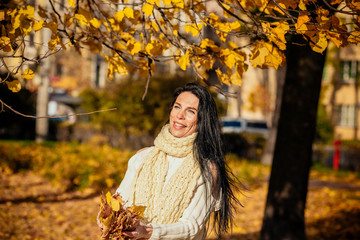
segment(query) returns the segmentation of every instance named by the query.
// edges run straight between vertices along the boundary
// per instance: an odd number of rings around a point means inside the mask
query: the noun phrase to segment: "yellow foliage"
[[[215,70],[215,71],[217,75],[219,80],[223,83],[227,85],[230,85],[231,81],[229,77],[226,73],[223,73],[219,68]]]
[[[51,35],[51,39],[48,43],[48,44],[49,51],[50,49],[53,53],[54,52],[56,48],[61,41],[58,35],[51,34],[53,35]]]
[[[89,22],[84,15],[80,14],[75,14],[75,18],[80,26],[88,26],[89,24]]]
[[[185,51],[187,52],[182,56],[180,57],[179,61],[179,65],[181,69],[185,71],[187,68],[188,67],[190,66],[190,57],[189,53],[190,55],[189,51]]]
[[[198,74],[204,76],[203,71],[209,70],[217,59],[227,69],[227,77],[222,77],[226,83],[232,82],[241,83],[241,76],[248,69],[243,59],[249,58],[252,66],[263,68],[269,66],[276,68],[284,63],[285,55],[281,52],[287,49],[287,36],[294,34],[303,35],[313,50],[321,53],[325,51],[329,39],[338,47],[360,43],[360,29],[358,13],[359,9],[359,1],[351,0],[346,1],[334,0],[327,3],[334,7],[338,4],[345,3],[352,18],[341,17],[328,10],[317,1],[303,0],[279,0],[275,2],[264,0],[243,0],[237,1],[225,0],[218,3],[222,11],[207,11],[204,1],[198,0],[189,1],[179,0],[149,0],[132,2],[135,7],[129,7],[129,1],[110,0],[107,5],[104,1],[82,1],[68,0],[61,10],[57,4],[47,9],[37,4],[33,7],[25,1],[10,0],[0,11],[1,28],[0,48],[3,53],[10,55],[28,46],[28,41],[23,41],[24,37],[35,32],[41,32],[46,28],[52,30],[52,36],[48,44],[49,50],[53,52],[57,49],[75,48],[78,53],[83,49],[88,49],[94,54],[99,53],[105,56],[108,65],[108,76],[111,80],[115,73],[122,74],[137,71],[143,76],[148,74],[149,69],[146,56],[151,55],[154,62],[172,59],[184,71],[193,63]],[[210,27],[222,43],[213,43],[203,34],[204,26]],[[241,46],[240,42],[243,37],[257,39]],[[183,55],[175,55],[177,49],[187,52]],[[15,73],[19,66],[15,64],[9,72]],[[267,18],[258,18],[260,12]],[[117,51],[117,56],[113,56],[113,51]],[[135,65],[128,65],[124,63],[131,62]],[[310,5],[314,11],[308,10]],[[151,66],[150,72],[155,69]]]
[[[21,89],[21,85],[19,81],[18,80],[14,80],[10,82],[8,81],[6,81],[6,82],[8,89],[12,91],[13,92],[19,92]]]
[[[38,31],[42,29],[43,27],[44,21],[42,20],[38,22],[33,22],[33,26],[32,26],[34,31]]]
[[[191,24],[185,25],[185,30],[187,33],[191,32],[193,36],[197,36],[201,31],[203,27],[204,26],[200,23],[201,24]]]
[[[310,20],[309,16],[305,15],[300,15],[302,16],[299,16],[296,25],[295,23],[296,31],[301,34],[307,33],[306,32],[308,29],[306,25]]]
[[[28,80],[32,80],[33,79],[35,75],[33,71],[30,69],[25,69],[24,73],[20,76],[23,76],[21,77]]]
[[[75,0],[67,0],[68,3],[70,7],[75,7]]]
[[[99,28],[101,25],[101,21],[100,21],[96,18],[92,18],[90,21],[91,26],[93,26],[95,28]]]
[[[117,11],[114,15],[115,20],[119,22],[121,22],[125,16],[125,15],[124,11],[120,10],[121,11]]]
[[[47,23],[46,22],[45,27],[46,27],[50,29],[54,34],[57,33],[58,26],[56,22],[52,21]]]
[[[142,10],[147,17],[150,17],[152,14],[152,12],[154,8],[154,6],[150,4],[147,3],[143,5]]]
[[[127,50],[131,55],[135,55],[136,54],[140,51],[142,50],[142,48],[141,43],[135,40],[136,39],[132,39],[127,42]]]
[[[146,52],[150,55],[156,56],[160,56],[163,52],[164,48],[163,44],[161,44],[161,42],[156,40],[152,40],[150,43],[149,42],[145,48]]]
[[[260,67],[262,68],[266,66],[270,66],[275,68],[276,69],[280,66],[284,64],[285,60],[285,55],[270,43],[258,41],[255,45],[254,49],[253,49],[251,58],[250,59],[251,64],[255,67]]]
[[[327,39],[325,33],[320,32],[320,33],[316,35],[311,38],[312,42],[311,41],[310,45],[313,51],[320,53],[321,53],[326,49],[328,44]]]
[[[3,36],[0,39],[0,47],[2,51],[7,52],[13,51],[13,49],[11,45],[11,39],[9,37]]]
[[[300,0],[299,2],[299,6],[298,4],[300,10],[304,10],[303,11],[307,10],[305,3],[304,5],[304,0]]]
[[[134,13],[133,9],[129,8],[125,8],[124,11],[125,16],[128,18],[134,18]]]
[[[116,55],[111,57],[106,55],[105,54],[105,59],[108,63],[107,76],[109,80],[112,80],[115,72],[121,75],[124,75],[128,73],[127,67],[125,63],[120,56]]]

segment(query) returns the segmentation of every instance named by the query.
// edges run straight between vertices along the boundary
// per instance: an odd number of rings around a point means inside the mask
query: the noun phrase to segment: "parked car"
[[[260,134],[266,137],[268,136],[269,132],[269,130],[265,121],[255,120],[251,120],[240,118],[223,117],[220,119],[222,127],[222,132],[225,133],[240,133],[244,132],[251,133],[255,133]]]

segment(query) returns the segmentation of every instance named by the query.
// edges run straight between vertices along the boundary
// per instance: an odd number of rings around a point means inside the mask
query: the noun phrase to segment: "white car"
[[[249,120],[241,118],[236,118],[224,117],[220,119],[220,120],[222,128],[222,132],[225,133],[242,133],[240,132],[255,133],[260,134],[266,137],[268,136],[269,132],[269,130],[265,121],[255,120]]]

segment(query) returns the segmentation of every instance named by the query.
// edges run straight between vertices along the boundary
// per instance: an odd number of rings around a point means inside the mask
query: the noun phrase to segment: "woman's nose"
[[[183,119],[184,117],[184,112],[181,110],[179,110],[177,114],[177,118],[179,119]]]

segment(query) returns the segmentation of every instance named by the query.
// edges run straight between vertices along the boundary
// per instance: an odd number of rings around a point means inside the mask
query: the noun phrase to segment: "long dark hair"
[[[197,112],[197,136],[194,142],[194,154],[200,166],[202,175],[205,181],[209,180],[212,176],[209,164],[216,167],[217,176],[215,186],[217,186],[215,194],[217,197],[221,196],[221,205],[220,210],[215,212],[213,216],[214,220],[213,222],[215,231],[217,235],[218,239],[220,239],[222,234],[231,228],[233,219],[233,212],[235,208],[235,204],[239,204],[239,202],[234,195],[233,189],[236,189],[234,182],[234,177],[229,170],[225,162],[225,160],[221,136],[221,130],[215,101],[207,89],[207,88],[197,83],[188,83],[184,86],[175,90],[173,102],[171,104],[171,108],[172,108],[178,96],[184,92],[190,92],[196,96],[199,100],[199,104]]]

